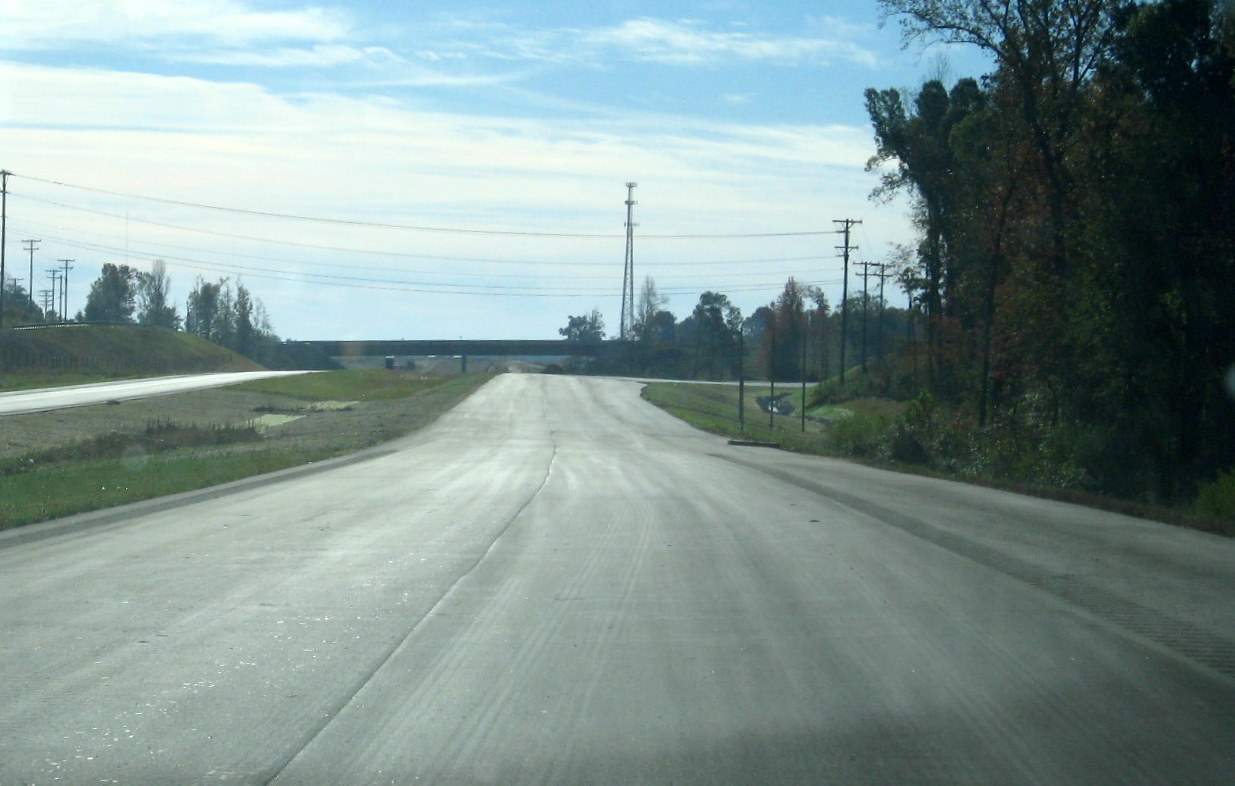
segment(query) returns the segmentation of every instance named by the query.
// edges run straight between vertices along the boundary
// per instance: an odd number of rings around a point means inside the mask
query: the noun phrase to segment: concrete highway
[[[201,389],[224,386],[261,378],[308,373],[303,371],[259,371],[255,372],[232,372],[171,376],[9,392],[0,393],[0,416],[45,411],[117,401],[137,399]]]
[[[432,427],[362,458],[0,534],[0,784],[769,783],[800,784],[1226,784],[1235,773],[1235,541],[1082,508],[767,449],[734,447],[683,425],[640,400],[636,382],[509,374],[495,379]]]

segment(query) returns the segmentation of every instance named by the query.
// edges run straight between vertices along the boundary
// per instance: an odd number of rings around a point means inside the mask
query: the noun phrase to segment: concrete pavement
[[[487,385],[434,426],[371,458],[307,476],[195,497],[178,508],[103,514],[0,536],[0,617],[5,667],[0,673],[0,783],[644,783],[1225,783],[1235,771],[1235,544],[1231,540],[1053,502],[774,451],[735,447],[685,426],[638,399],[639,384],[615,380],[505,374]]]

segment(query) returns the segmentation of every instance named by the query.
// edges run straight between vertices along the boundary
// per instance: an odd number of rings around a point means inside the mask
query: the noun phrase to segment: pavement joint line
[[[275,763],[259,781],[265,786],[277,782],[286,770],[292,765],[356,698],[363,689],[410,640],[425,622],[434,616],[440,606],[480,566],[515,523],[539,496],[548,484],[558,457],[558,445],[555,437],[550,430],[553,450],[545,469],[544,477],[528,497],[496,534],[484,552],[455,578],[440,596],[406,631],[405,635],[393,637],[391,644],[376,658],[373,666],[365,671],[328,710],[314,727],[306,732],[281,761]]]
[[[852,495],[837,491],[786,472],[720,454],[710,454],[717,458],[765,474],[792,485],[829,498],[962,557],[1016,579],[1167,649],[1230,680],[1235,680],[1235,642],[1218,636],[1188,622],[1127,599],[1072,575],[1060,575],[921,521]]]

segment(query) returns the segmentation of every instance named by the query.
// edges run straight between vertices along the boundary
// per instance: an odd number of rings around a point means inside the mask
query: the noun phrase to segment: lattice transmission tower
[[[626,227],[626,244],[620,325],[620,339],[625,342],[633,333],[635,320],[634,269],[634,239],[633,206],[638,203],[633,199],[633,192],[638,183],[628,182],[626,186],[628,190],[628,197],[625,203],[627,208]]]

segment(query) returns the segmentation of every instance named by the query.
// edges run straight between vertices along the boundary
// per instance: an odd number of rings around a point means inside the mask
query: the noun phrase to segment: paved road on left
[[[0,415],[8,415],[39,412],[118,401],[130,400],[230,385],[263,378],[308,373],[303,371],[257,371],[173,376],[52,388],[46,388],[0,393]]]

